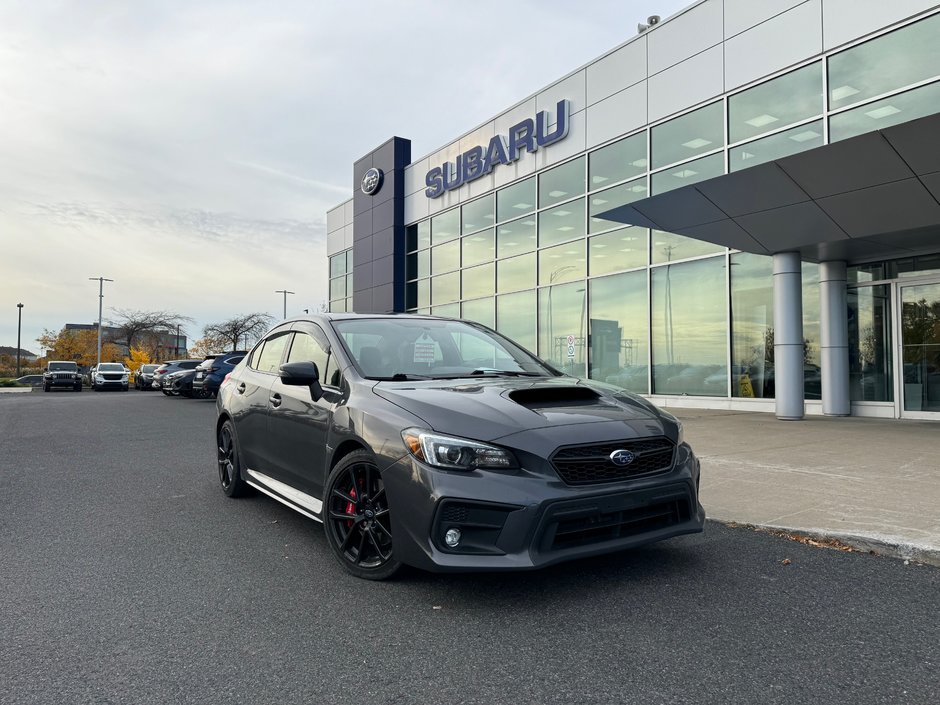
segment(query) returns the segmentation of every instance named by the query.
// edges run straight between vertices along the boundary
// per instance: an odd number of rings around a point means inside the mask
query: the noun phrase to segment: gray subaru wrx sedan
[[[223,492],[233,498],[255,489],[324,524],[328,543],[345,570],[364,579],[387,579],[404,564],[434,571],[532,569],[571,559],[620,550],[703,529],[704,511],[698,500],[700,464],[682,437],[681,423],[643,399],[613,386],[566,376],[496,332],[471,322],[407,315],[324,314],[285,321],[268,332],[222,383],[217,402],[218,470]]]

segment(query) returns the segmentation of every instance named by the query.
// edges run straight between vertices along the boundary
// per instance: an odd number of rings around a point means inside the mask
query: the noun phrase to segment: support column
[[[774,352],[775,400],[777,419],[800,420],[804,415],[804,372],[803,368],[804,350],[802,323],[802,296],[801,261],[797,251],[773,254]]]
[[[848,416],[851,412],[849,385],[849,365],[847,315],[846,263],[842,261],[820,262],[819,273],[820,280],[821,344],[821,377],[823,414],[835,416]]]

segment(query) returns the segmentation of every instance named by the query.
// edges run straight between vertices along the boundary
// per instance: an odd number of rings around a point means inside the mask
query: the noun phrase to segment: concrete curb
[[[900,541],[895,537],[873,534],[856,534],[836,532],[815,528],[800,528],[771,524],[745,524],[728,520],[718,520],[725,524],[746,527],[754,529],[798,535],[817,540],[835,540],[860,551],[893,558],[940,567],[940,547],[921,545]]]
[[[32,387],[0,387],[0,393],[25,393],[32,392]]]

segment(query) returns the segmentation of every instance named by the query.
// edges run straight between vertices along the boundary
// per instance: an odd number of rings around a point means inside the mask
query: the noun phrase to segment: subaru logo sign
[[[619,449],[612,452],[609,457],[614,464],[618,466],[625,466],[633,462],[636,456],[632,452],[623,449]]]
[[[361,184],[361,189],[364,194],[369,195],[373,195],[377,193],[381,187],[383,178],[383,173],[380,169],[372,167],[364,175]]]

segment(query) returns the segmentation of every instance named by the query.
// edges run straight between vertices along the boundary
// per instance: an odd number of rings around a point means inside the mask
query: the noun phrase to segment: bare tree
[[[125,345],[129,349],[133,347],[135,340],[143,336],[160,332],[174,333],[186,323],[191,323],[192,319],[174,312],[166,311],[143,311],[114,308],[115,318],[110,321],[112,325],[120,331],[120,339],[115,341]]]
[[[220,323],[204,326],[203,335],[207,338],[221,338],[232,344],[232,351],[237,350],[240,341],[244,341],[246,347],[260,337],[270,326],[275,319],[268,313],[252,313],[234,317]]]

